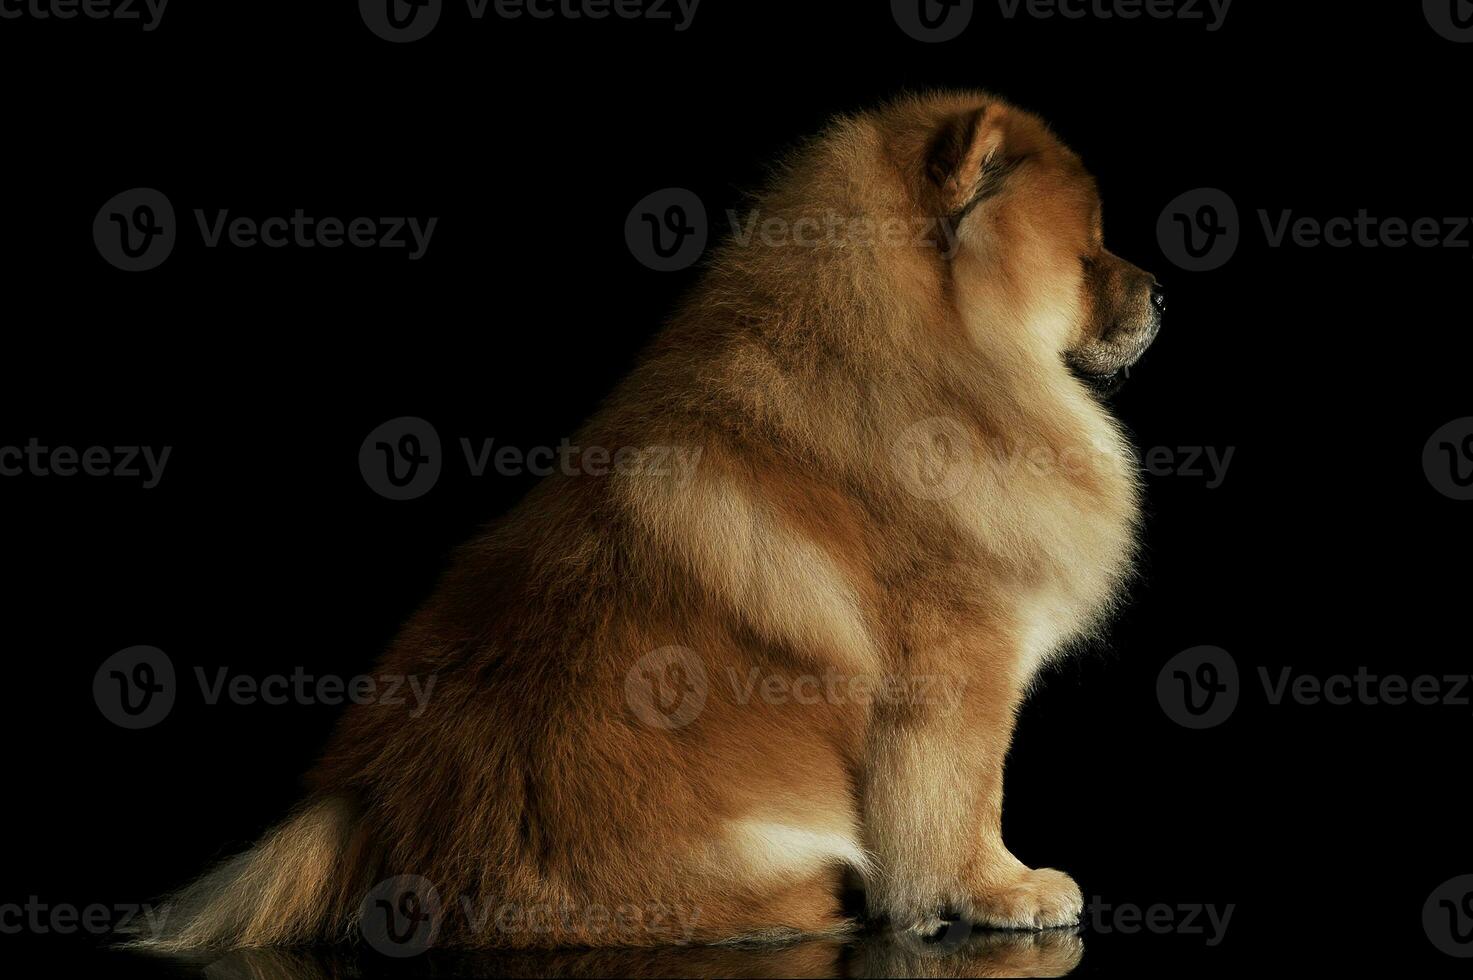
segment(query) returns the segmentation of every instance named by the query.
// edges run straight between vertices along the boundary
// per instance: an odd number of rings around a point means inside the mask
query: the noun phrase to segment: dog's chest
[[[955,569],[959,580],[967,582],[977,603],[994,608],[1005,624],[1025,678],[1100,625],[1114,604],[1131,565],[1138,511],[1136,484],[1125,455],[1091,475],[1087,489],[1060,473],[1011,473],[999,479],[983,495],[957,503],[957,530],[975,548],[971,566]]]
[[[1107,500],[1095,499],[1082,507],[1078,502],[1053,509],[1055,523],[1036,537],[1039,575],[1017,592],[1014,611],[1022,669],[1028,677],[1075,642],[1099,627],[1117,601],[1131,565],[1137,519],[1137,505],[1134,484],[1128,478],[1115,487]]]
[[[1017,611],[1017,641],[1018,671],[1023,678],[1031,678],[1054,657],[1062,654],[1072,642],[1083,636],[1105,607],[1103,602],[1093,604],[1049,590],[1042,590],[1020,599]]]

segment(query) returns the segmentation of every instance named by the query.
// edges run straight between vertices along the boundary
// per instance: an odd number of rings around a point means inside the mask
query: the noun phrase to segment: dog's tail
[[[346,928],[352,914],[343,908],[344,897],[352,892],[346,885],[356,869],[350,867],[357,820],[352,805],[342,798],[330,797],[307,801],[248,851],[226,861],[167,900],[148,934],[129,941],[131,948],[164,953],[180,953],[200,950],[301,944],[330,938],[337,930]]]

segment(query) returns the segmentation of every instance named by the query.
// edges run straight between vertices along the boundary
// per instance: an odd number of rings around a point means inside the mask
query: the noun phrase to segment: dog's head
[[[1096,183],[1079,159],[1035,117],[987,96],[942,96],[912,104],[901,124],[910,131],[898,143],[914,148],[904,165],[913,170],[912,191],[921,208],[936,218],[943,260],[968,331],[983,345],[1021,345],[1045,357],[1059,359],[1095,390],[1112,391],[1153,341],[1161,325],[1166,297],[1154,276],[1109,251],[1104,245],[1101,204]]]

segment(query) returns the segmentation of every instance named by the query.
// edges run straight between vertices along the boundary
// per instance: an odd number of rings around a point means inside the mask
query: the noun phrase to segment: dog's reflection
[[[906,935],[877,935],[851,946],[842,975],[850,977],[1062,977],[1073,971],[1083,958],[1084,944],[1077,931],[1058,929],[1035,933],[968,929],[955,923],[936,939],[922,940]]]
[[[211,980],[347,980],[377,976],[508,977],[623,977],[646,978],[724,977],[776,978],[841,977],[1060,977],[1072,972],[1083,956],[1083,942],[1074,930],[1055,930],[1038,933],[984,931],[953,927],[934,940],[882,933],[858,937],[851,941],[816,941],[777,947],[688,947],[651,950],[577,950],[531,953],[470,953],[432,952],[413,960],[395,961],[333,949],[317,951],[262,949],[234,951],[204,966],[203,974]]]

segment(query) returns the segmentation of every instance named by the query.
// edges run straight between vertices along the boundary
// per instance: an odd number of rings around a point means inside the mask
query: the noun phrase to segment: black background
[[[172,446],[159,487],[114,478],[0,478],[0,547],[5,557],[8,831],[0,863],[0,901],[115,905],[149,900],[249,841],[284,812],[338,713],[333,707],[203,704],[193,671],[361,673],[432,586],[451,548],[520,498],[532,478],[471,477],[455,455],[428,496],[398,503],[372,493],[357,470],[358,445],[382,421],[411,414],[433,422],[452,454],[460,436],[522,447],[557,445],[627,369],[699,268],[663,275],[640,266],[624,243],[625,214],[648,192],[676,185],[699,193],[717,222],[782,151],[838,111],[863,108],[908,87],[987,87],[1047,117],[1101,179],[1110,247],[1160,275],[1173,299],[1164,332],[1115,406],[1138,446],[1235,448],[1221,487],[1188,475],[1150,476],[1144,573],[1109,642],[1049,673],[1023,715],[1009,770],[1006,834],[1024,862],[1068,869],[1089,896],[1111,903],[1235,905],[1224,939],[1087,930],[1081,973],[1391,965],[1449,972],[1462,964],[1436,951],[1422,930],[1421,906],[1436,885],[1473,869],[1466,802],[1471,707],[1269,705],[1256,671],[1466,673],[1467,508],[1430,487],[1420,457],[1432,431],[1467,412],[1469,249],[1268,248],[1256,214],[1468,216],[1465,98],[1473,48],[1439,38],[1416,3],[1363,9],[1239,0],[1215,33],[1199,22],[1003,18],[985,2],[961,39],[926,45],[904,35],[884,3],[705,0],[687,31],[647,21],[471,21],[456,2],[425,41],[394,46],[369,33],[353,4],[171,4],[156,32],[110,21],[0,20],[5,142],[5,359],[0,391],[0,444]],[[204,249],[190,214],[197,207],[265,218],[301,207],[314,215],[439,217],[427,256],[410,263],[402,250]],[[151,643],[172,657],[187,692],[164,723],[136,733],[110,725],[91,699],[92,676],[107,655]],[[160,269],[127,275],[101,260],[90,227],[104,200],[138,185],[163,190],[181,217],[180,242]],[[1156,239],[1156,218],[1176,195],[1201,186],[1225,189],[1242,210],[1243,245],[1222,270],[1190,274],[1168,264]],[[1220,728],[1192,732],[1169,721],[1156,700],[1156,676],[1170,656],[1203,643],[1230,650],[1245,678],[1241,705]],[[0,935],[0,949],[146,976],[169,968],[94,950],[90,936]]]

